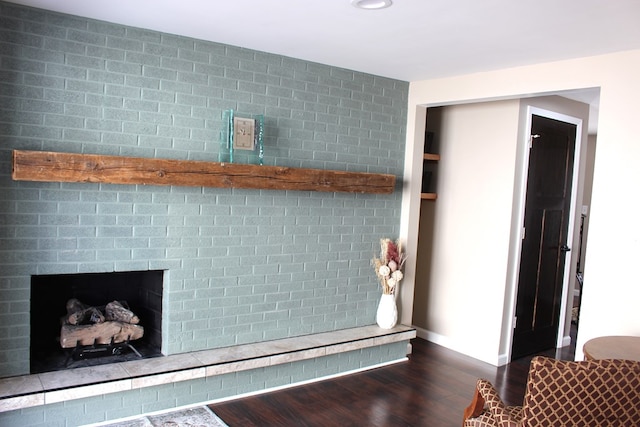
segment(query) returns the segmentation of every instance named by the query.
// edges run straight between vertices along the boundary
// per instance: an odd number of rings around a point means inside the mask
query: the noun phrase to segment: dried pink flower
[[[377,276],[380,281],[383,290],[383,294],[394,294],[398,284],[402,280],[403,276],[400,270],[402,267],[406,258],[403,252],[399,241],[395,242],[387,238],[380,239],[381,250],[379,258],[373,258],[372,263]]]

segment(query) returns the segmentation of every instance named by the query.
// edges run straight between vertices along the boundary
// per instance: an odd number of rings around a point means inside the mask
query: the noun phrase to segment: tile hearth
[[[0,379],[0,412],[129,390],[253,369],[319,357],[397,342],[410,340],[416,336],[415,329],[400,324],[389,331],[372,325],[362,327],[252,344],[235,346],[118,363]]]

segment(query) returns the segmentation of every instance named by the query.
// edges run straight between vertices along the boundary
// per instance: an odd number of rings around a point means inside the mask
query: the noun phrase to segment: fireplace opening
[[[163,270],[51,275],[35,275],[31,277],[30,346],[30,370],[31,374],[161,356],[163,275]],[[117,333],[111,332],[117,328]]]

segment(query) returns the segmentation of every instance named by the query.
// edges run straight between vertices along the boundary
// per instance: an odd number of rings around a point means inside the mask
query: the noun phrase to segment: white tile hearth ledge
[[[212,376],[292,362],[408,340],[416,337],[415,329],[401,324],[388,330],[372,325],[367,326],[264,342],[131,361],[0,379],[0,412],[13,410],[105,394]]]

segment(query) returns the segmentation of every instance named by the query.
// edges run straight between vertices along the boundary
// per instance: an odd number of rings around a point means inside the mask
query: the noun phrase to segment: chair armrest
[[[499,427],[518,427],[518,421],[511,416],[510,412],[506,410],[506,406],[501,399],[497,391],[490,382],[484,379],[478,379],[476,386],[476,390],[471,405],[464,410],[464,418],[465,422],[468,418],[479,416],[484,410],[490,412]]]

